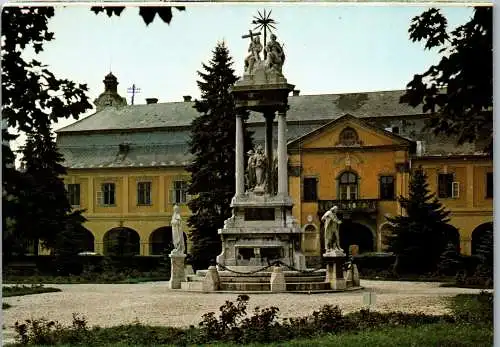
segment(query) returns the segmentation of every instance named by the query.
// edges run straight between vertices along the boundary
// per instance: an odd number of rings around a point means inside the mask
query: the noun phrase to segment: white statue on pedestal
[[[327,253],[334,251],[343,251],[340,245],[339,226],[342,222],[337,216],[337,206],[334,206],[324,214],[321,219],[324,223],[324,237],[326,252]]]
[[[173,211],[174,209],[173,215],[171,220],[172,234],[172,239],[174,246],[174,248],[171,253],[173,255],[184,255],[185,253],[184,233],[182,229],[182,219],[179,212],[179,205],[174,205]]]

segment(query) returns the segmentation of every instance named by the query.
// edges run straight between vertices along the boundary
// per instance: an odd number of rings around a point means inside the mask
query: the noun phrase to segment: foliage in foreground
[[[264,343],[271,341],[288,341],[300,338],[317,339],[330,345],[329,339],[348,339],[363,330],[363,338],[368,338],[366,334],[373,334],[377,340],[385,340],[383,336],[396,330],[399,341],[403,341],[405,332],[409,328],[420,335],[434,330],[440,330],[440,346],[444,346],[455,341],[441,332],[445,329],[470,331],[470,341],[477,341],[480,335],[484,339],[492,340],[493,303],[493,294],[483,292],[479,295],[460,295],[454,298],[451,303],[453,315],[436,316],[419,313],[412,314],[400,312],[380,313],[365,309],[344,316],[337,306],[326,305],[309,316],[277,320],[277,314],[279,309],[275,307],[256,308],[252,316],[247,315],[248,296],[240,294],[235,303],[228,301],[221,307],[219,316],[212,312],[204,315],[198,327],[193,326],[188,329],[146,326],[138,323],[107,328],[88,328],[85,318],[74,314],[72,326],[63,326],[57,322],[44,319],[28,320],[23,324],[16,322],[17,341],[22,345],[30,345],[43,344],[48,345],[81,344],[91,346],[101,346],[109,344],[152,345],[168,345],[181,346],[221,342],[233,344]],[[431,345],[436,345],[435,340],[430,339]],[[477,333],[477,326],[481,327]]]
[[[62,290],[58,288],[45,287],[41,284],[37,285],[33,284],[31,286],[21,285],[23,286],[18,285],[14,286],[2,286],[2,297],[7,297],[20,296],[36,294],[55,292],[59,292]]]
[[[409,28],[410,38],[413,42],[425,42],[425,49],[438,49],[441,58],[438,64],[430,66],[427,71],[415,75],[412,81],[408,83],[406,94],[402,96],[401,101],[415,107],[422,104],[423,112],[436,112],[436,117],[432,118],[429,127],[436,134],[457,135],[458,144],[477,141],[484,144],[486,151],[493,152],[493,44],[493,7],[474,7],[474,12],[469,21],[448,33],[448,22],[439,9],[432,8],[413,18],[411,27]]]

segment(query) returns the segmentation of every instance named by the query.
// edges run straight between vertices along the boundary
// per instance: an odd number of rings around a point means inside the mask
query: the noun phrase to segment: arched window
[[[344,200],[356,200],[358,197],[358,176],[353,172],[344,172],[339,178],[339,191],[338,195],[339,199]]]
[[[349,127],[345,128],[345,130],[344,128],[340,134],[339,139],[340,144],[347,146],[351,146],[356,144],[359,142],[357,133],[353,128]]]

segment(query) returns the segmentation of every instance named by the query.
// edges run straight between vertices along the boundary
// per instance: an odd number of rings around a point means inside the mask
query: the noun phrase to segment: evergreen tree
[[[23,162],[25,169],[24,174],[27,185],[21,193],[20,198],[22,207],[21,218],[18,222],[16,229],[30,239],[35,241],[35,253],[38,248],[38,240],[44,247],[53,251],[55,255],[63,260],[69,260],[81,250],[83,229],[82,224],[85,220],[80,210],[72,211],[62,177],[67,172],[62,165],[63,157],[58,151],[55,140],[49,125],[45,122],[41,121],[37,127],[37,131],[29,133],[23,151]]]
[[[392,233],[388,236],[389,250],[395,253],[397,257],[395,271],[422,273],[435,270],[446,244],[445,230],[448,228],[449,214],[428,187],[427,177],[422,168],[422,166],[413,171],[408,199],[400,195],[399,201],[406,214],[393,217],[386,217],[392,226]]]
[[[449,242],[446,246],[443,252],[440,257],[440,261],[438,265],[438,270],[439,274],[451,276],[456,275],[458,271],[462,268],[462,261],[456,245],[451,242]]]
[[[188,220],[191,231],[190,238],[192,242],[192,266],[197,269],[209,267],[221,250],[221,244],[218,229],[223,227],[224,220],[230,217],[232,213],[230,203],[235,193],[235,148],[236,112],[234,100],[228,89],[237,81],[232,65],[232,60],[224,43],[219,43],[214,50],[212,59],[208,65],[202,65],[205,72],[197,72],[202,79],[197,82],[201,92],[201,100],[196,100],[194,107],[201,115],[192,121],[191,130],[190,151],[194,156],[193,162],[187,167],[187,171],[191,173],[191,181],[188,192],[195,197],[188,203],[192,213]],[[248,149],[252,147],[251,133],[244,126],[244,146]],[[248,113],[242,114],[244,120],[248,119]]]

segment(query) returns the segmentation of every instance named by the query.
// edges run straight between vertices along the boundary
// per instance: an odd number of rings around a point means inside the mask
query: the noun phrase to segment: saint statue
[[[250,53],[245,59],[245,72],[249,74],[252,73],[254,66],[255,62],[260,61],[261,61],[260,52],[261,52],[263,48],[261,43],[260,42],[260,36],[256,36],[254,39],[253,36],[249,46],[248,52]]]
[[[185,253],[184,233],[182,229],[182,219],[179,212],[179,205],[174,205],[173,209],[173,213],[171,221],[172,233],[172,237],[174,248],[171,253],[177,255],[184,255]]]
[[[324,223],[324,237],[326,252],[327,253],[331,251],[341,251],[343,252],[341,247],[340,247],[339,226],[342,222],[337,216],[337,206],[334,206],[324,214],[321,219]]]
[[[268,69],[273,70],[282,75],[282,67],[285,60],[285,56],[282,45],[276,41],[277,38],[275,34],[271,34],[270,40],[266,45],[265,49],[267,54],[266,65]]]
[[[265,188],[266,180],[266,168],[267,160],[263,149],[261,145],[257,145],[254,152],[247,152],[250,156],[248,162],[248,170],[249,184],[250,191],[253,187],[253,189],[262,190]]]

